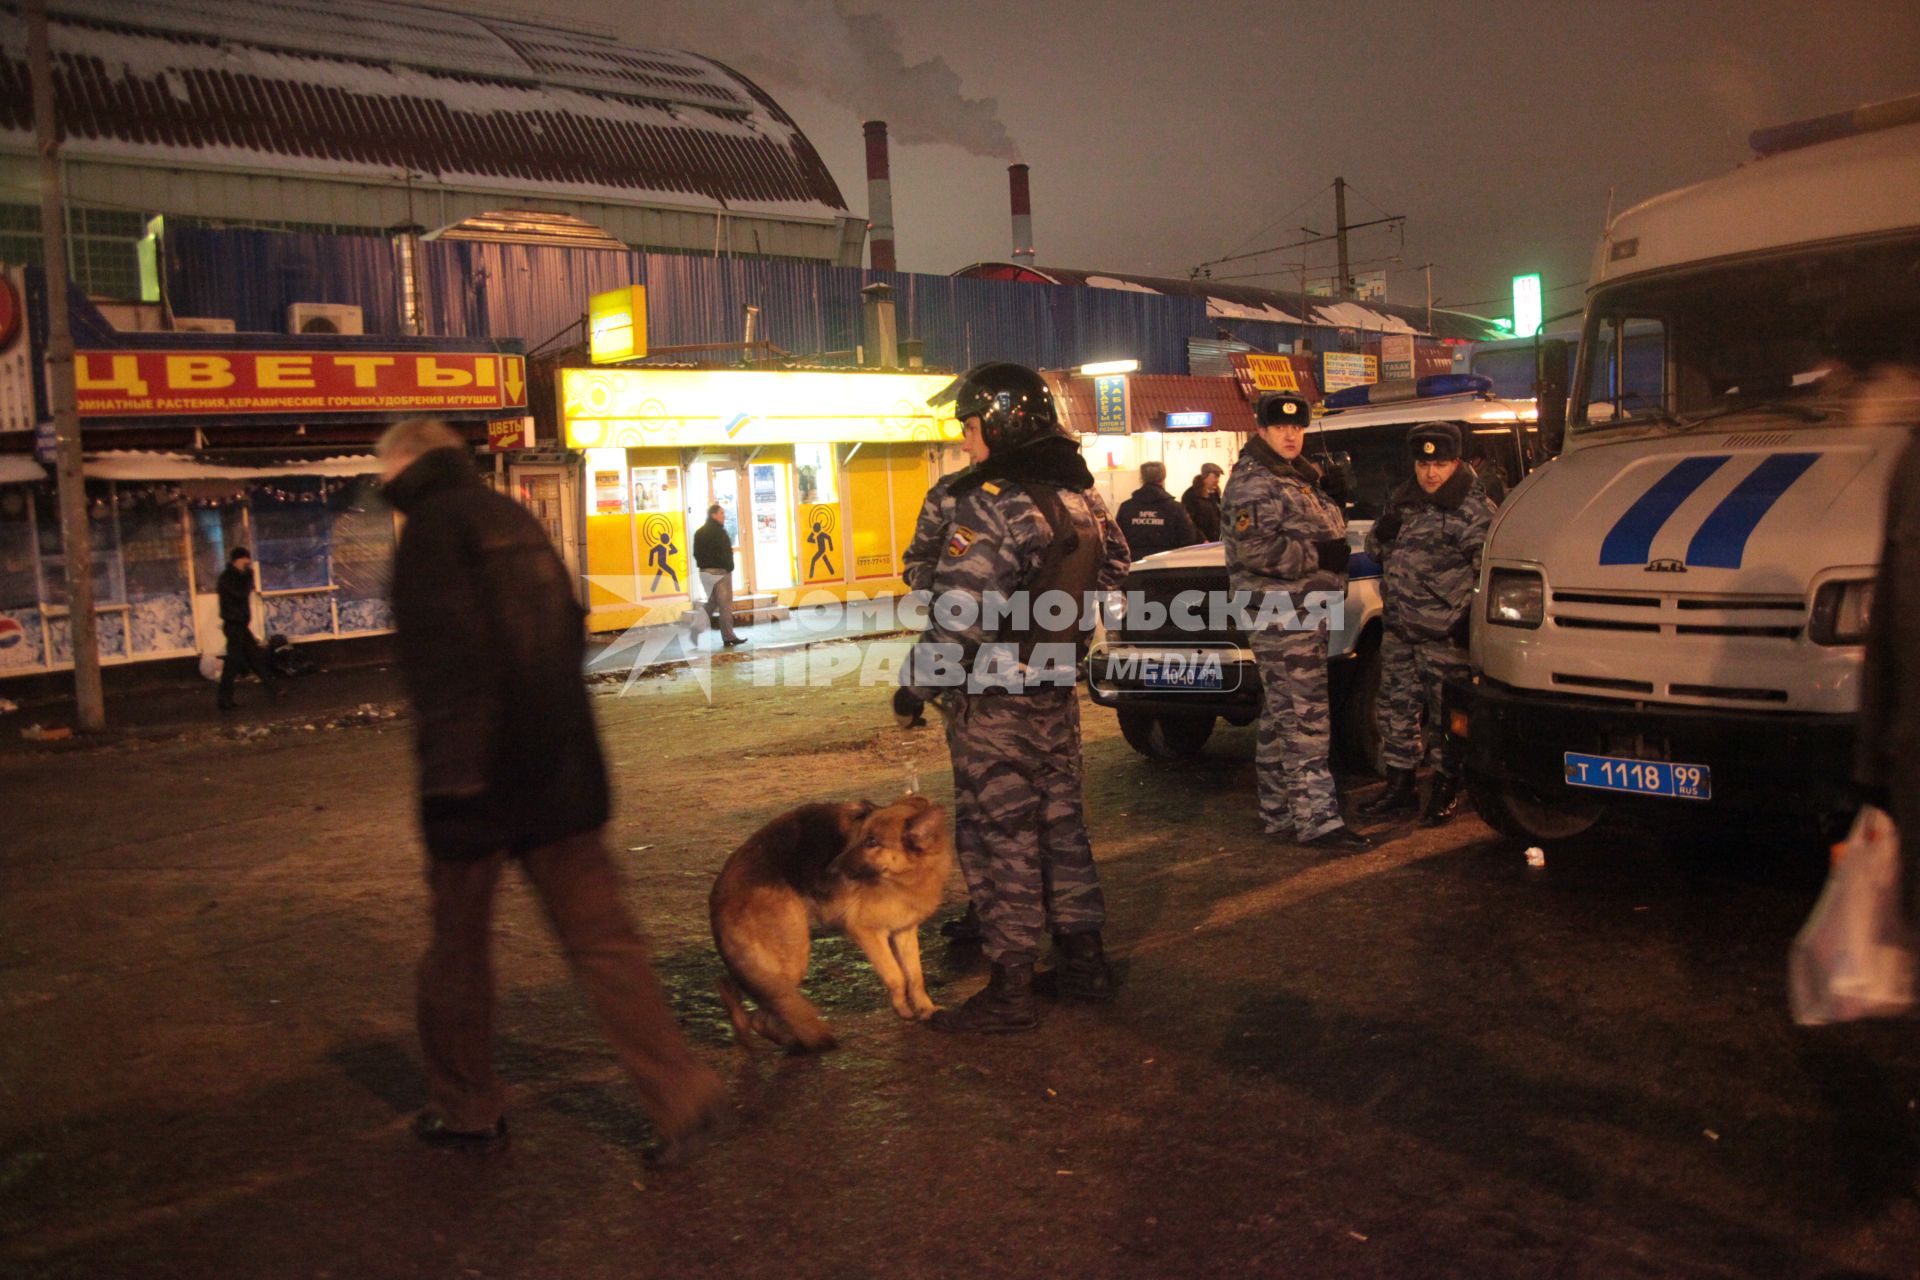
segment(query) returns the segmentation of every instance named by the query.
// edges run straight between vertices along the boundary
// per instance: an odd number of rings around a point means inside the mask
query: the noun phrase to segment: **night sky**
[[[558,0],[552,11],[610,24],[630,42],[689,48],[729,63],[762,83],[802,125],[858,213],[867,206],[860,119],[879,114],[892,124],[895,219],[902,268],[937,273],[1010,253],[1005,165],[1014,156],[1031,164],[1038,264],[1183,276],[1200,261],[1301,239],[1300,227],[1331,231],[1335,173],[1351,183],[1350,221],[1406,214],[1405,239],[1386,229],[1354,233],[1355,265],[1387,268],[1392,301],[1424,302],[1420,264],[1433,262],[1436,301],[1503,315],[1510,274],[1543,271],[1552,312],[1576,307],[1612,190],[1616,208],[1744,162],[1751,128],[1920,91],[1920,3],[1543,2],[1288,4],[1227,0],[1198,4],[910,0],[882,5],[849,0]],[[1215,279],[1275,271],[1250,283],[1296,288],[1302,249],[1214,269]],[[1332,247],[1306,249],[1309,272],[1328,272]]]

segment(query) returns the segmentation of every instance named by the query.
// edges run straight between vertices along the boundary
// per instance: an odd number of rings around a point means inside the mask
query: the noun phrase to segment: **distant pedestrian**
[[[624,905],[602,830],[610,814],[607,778],[583,677],[585,621],[570,576],[542,527],[524,507],[481,482],[462,438],[441,422],[417,420],[396,424],[379,442],[386,498],[407,517],[394,559],[393,598],[400,668],[414,707],[421,824],[427,850],[433,938],[418,970],[418,1019],[431,1102],[415,1121],[415,1134],[430,1144],[483,1150],[505,1141],[504,1093],[492,1066],[493,983],[489,955],[489,922],[497,883],[508,860],[516,858],[541,901],[575,974],[662,1139],[653,1156],[659,1164],[680,1162],[733,1119],[723,1084],[688,1048]]]
[[[896,715],[910,715],[930,699],[946,711],[947,739],[954,774],[956,850],[981,927],[991,979],[958,1008],[936,1012],[928,1024],[936,1031],[967,1033],[1021,1032],[1037,1026],[1036,992],[1089,1001],[1111,1000],[1114,990],[1101,939],[1106,911],[1084,819],[1077,669],[1084,601],[1121,583],[1128,565],[1125,544],[1100,498],[1076,443],[1060,431],[1050,391],[1038,373],[1023,366],[996,362],[970,368],[956,386],[955,417],[984,444],[988,459],[950,487],[955,510],[935,575],[930,625],[913,647],[893,703]],[[991,626],[985,602],[994,597],[1020,605],[1019,620]],[[1058,963],[1045,975],[1034,970],[1050,933]],[[1071,619],[1052,618],[1042,604],[1059,597],[1072,602]]]
[[[1877,577],[1868,604],[1859,605],[1868,618],[1855,773],[1867,800],[1890,813],[1899,834],[1908,922],[1920,929],[1920,736],[1915,733],[1920,724],[1920,438],[1908,442],[1893,472],[1886,509],[1886,526]],[[1920,376],[1907,367],[1885,365],[1868,371],[1853,394],[1852,426],[1920,428]],[[1906,333],[1920,332],[1909,323]],[[1888,342],[1877,335],[1875,346]]]
[[[1463,438],[1456,424],[1441,422],[1417,426],[1407,437],[1416,475],[1393,491],[1386,509],[1367,535],[1367,550],[1382,566],[1383,633],[1380,652],[1381,680],[1375,711],[1388,787],[1361,812],[1380,815],[1417,807],[1416,770],[1424,758],[1434,769],[1422,825],[1438,826],[1452,817],[1457,807],[1463,767],[1442,719],[1442,694],[1447,681],[1468,675],[1468,616],[1483,549],[1496,509],[1474,469],[1462,460]]]
[[[225,650],[218,690],[217,706],[223,711],[235,709],[234,686],[243,669],[256,675],[271,697],[277,700],[284,694],[274,675],[271,662],[252,632],[252,598],[255,588],[250,549],[236,546],[230,554],[227,568],[218,577],[217,590]]]
[[[1193,544],[1199,540],[1192,521],[1183,507],[1165,488],[1166,470],[1163,462],[1149,461],[1140,466],[1141,485],[1121,505],[1115,517],[1135,562],[1149,555]]]
[[[724,645],[731,648],[747,642],[734,631],[732,576],[735,567],[731,539],[725,527],[725,509],[716,502],[708,510],[708,519],[695,534],[693,545],[695,562],[706,597],[705,611],[712,626],[721,632]]]
[[[1301,455],[1311,412],[1307,400],[1290,393],[1275,393],[1262,400],[1253,437],[1243,449],[1226,487],[1223,507],[1225,548],[1232,589],[1251,593],[1257,607],[1279,594],[1290,607],[1278,611],[1280,620],[1254,630],[1248,640],[1258,662],[1263,694],[1256,746],[1257,803],[1266,832],[1305,846],[1345,852],[1368,851],[1373,841],[1345,825],[1329,764],[1331,721],[1328,680],[1328,636],[1324,617],[1311,627],[1288,627],[1290,613],[1303,623],[1314,616],[1307,598],[1313,592],[1344,596],[1350,551],[1341,507],[1322,490],[1319,470]]]
[[[1200,541],[1217,543],[1221,538],[1221,502],[1220,493],[1224,472],[1217,463],[1207,462],[1184,493],[1181,502],[1193,524]]]

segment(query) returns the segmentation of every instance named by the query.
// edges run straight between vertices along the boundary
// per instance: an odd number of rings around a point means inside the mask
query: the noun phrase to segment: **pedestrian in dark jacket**
[[[568,574],[540,524],[519,504],[482,484],[462,439],[443,423],[416,420],[394,426],[379,443],[388,500],[407,517],[394,561],[393,598],[400,667],[415,710],[420,806],[432,903],[432,940],[418,970],[418,1019],[431,1096],[414,1129],[429,1144],[482,1148],[505,1141],[504,1096],[491,1062],[492,989],[488,923],[497,882],[508,860],[516,858],[545,907],[580,984],[663,1139],[655,1159],[676,1163],[731,1119],[723,1083],[688,1049],[623,904],[602,831],[609,815],[608,783],[584,682],[584,618]]]
[[[250,551],[245,547],[235,547],[230,554],[228,567],[218,576],[217,591],[225,650],[218,690],[218,705],[221,710],[235,709],[234,689],[236,679],[243,670],[249,670],[259,678],[271,696],[277,700],[282,695],[265,652],[254,636],[251,627],[252,596],[255,588]]]
[[[1883,546],[1869,614],[1855,773],[1868,799],[1891,814],[1899,833],[1902,855],[1902,875],[1909,921],[1920,928],[1920,441],[1919,437],[1905,447],[1890,484]],[[1920,427],[1920,377],[1909,370],[1889,367],[1878,371],[1858,394],[1853,425]]]
[[[696,569],[706,595],[705,610],[711,626],[721,632],[724,647],[735,647],[747,642],[734,631],[732,578],[735,566],[731,539],[725,527],[725,509],[716,502],[708,509],[708,518],[695,533],[693,547]]]
[[[1166,472],[1163,462],[1146,462],[1140,468],[1141,485],[1119,508],[1115,519],[1126,539],[1132,558],[1136,561],[1151,554],[1193,544],[1200,540],[1183,506],[1164,488]]]
[[[1182,496],[1181,502],[1202,542],[1221,541],[1221,501],[1220,494],[1224,471],[1218,464],[1208,462],[1203,465],[1200,472]]]

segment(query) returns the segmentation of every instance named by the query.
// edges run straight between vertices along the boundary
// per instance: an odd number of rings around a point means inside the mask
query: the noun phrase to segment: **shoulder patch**
[[[1236,511],[1233,527],[1236,533],[1245,533],[1252,525],[1252,514],[1247,508],[1241,508]]]
[[[952,531],[947,548],[947,555],[951,557],[962,557],[978,537],[978,533],[965,526],[955,525]]]
[[[987,493],[997,496],[1001,493],[1001,488],[997,483],[989,481],[981,483],[980,488]]]

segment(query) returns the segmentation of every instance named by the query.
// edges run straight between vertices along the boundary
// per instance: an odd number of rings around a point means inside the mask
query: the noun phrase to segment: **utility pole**
[[[1345,193],[1346,185],[1343,177],[1337,176],[1334,181],[1336,208],[1336,234],[1338,250],[1338,265],[1339,277],[1337,297],[1342,300],[1349,300],[1352,295]]]
[[[1421,267],[1425,275],[1427,296],[1426,319],[1426,328],[1429,336],[1433,336],[1433,321],[1432,316],[1433,308],[1432,271],[1433,265],[1430,261]]]
[[[49,316],[47,379],[56,439],[56,469],[74,668],[77,726],[81,732],[98,732],[106,726],[98,647],[90,523],[84,483],[82,446],[75,385],[75,357],[69,311],[69,284],[54,86],[52,76],[46,0],[27,0],[28,52],[36,143],[42,162],[41,221]]]

